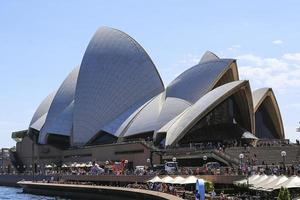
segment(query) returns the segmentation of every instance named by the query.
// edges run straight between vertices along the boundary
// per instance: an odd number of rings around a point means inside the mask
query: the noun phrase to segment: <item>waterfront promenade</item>
[[[102,186],[94,185],[72,184],[45,183],[41,182],[21,181],[17,183],[22,187],[24,192],[41,195],[57,196],[61,196],[70,198],[74,197],[79,198],[97,199],[97,198],[101,199],[113,200],[120,199],[121,196],[123,200],[145,199],[143,200],[181,200],[181,198],[173,195],[161,192],[149,190],[129,188],[122,187]]]

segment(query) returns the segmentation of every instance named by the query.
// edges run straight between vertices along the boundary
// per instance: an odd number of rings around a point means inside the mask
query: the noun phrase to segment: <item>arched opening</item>
[[[252,132],[251,116],[248,103],[247,98],[245,94],[245,90],[241,89],[218,105],[210,112],[204,117],[197,122],[185,135],[179,142],[180,145],[186,145],[190,143],[213,142],[232,142],[233,140],[240,141],[243,134],[246,131]]]

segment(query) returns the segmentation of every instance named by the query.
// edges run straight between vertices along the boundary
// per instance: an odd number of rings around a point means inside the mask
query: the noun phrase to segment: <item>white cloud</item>
[[[242,47],[240,46],[242,45],[237,44],[232,45],[231,47],[227,48],[227,50],[232,51],[234,51]]]
[[[271,42],[274,44],[277,45],[283,44],[283,41],[281,40],[275,40]]]
[[[283,55],[283,58],[287,60],[296,61],[300,61],[300,53],[287,53]]]
[[[260,87],[272,87],[280,91],[282,91],[288,88],[295,88],[300,87],[300,70],[299,66],[292,61],[286,60],[283,55],[281,58],[265,58],[257,56],[253,54],[244,54],[237,57],[239,64],[239,69],[240,75],[242,79],[249,79],[255,88]]]

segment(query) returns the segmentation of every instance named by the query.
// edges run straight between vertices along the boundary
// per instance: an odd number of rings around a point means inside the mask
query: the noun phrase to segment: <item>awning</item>
[[[287,188],[300,188],[300,177],[296,176],[291,176],[293,177],[288,178],[288,180],[278,185],[273,188],[274,190],[279,189],[282,187]]]
[[[176,177],[175,177],[172,183],[173,184],[180,184],[185,181],[185,178],[181,177],[182,176],[178,176]]]
[[[161,178],[160,178],[157,176],[155,176],[155,177],[147,181],[147,182],[152,183],[161,183],[162,182]]]
[[[277,179],[276,179],[268,184],[269,185],[262,186],[264,187],[257,189],[259,190],[268,191],[272,191],[273,189],[274,188],[284,182],[288,180],[288,178],[286,176],[282,175],[280,176],[278,176]]]
[[[254,135],[251,133],[247,131],[245,132],[244,132],[241,138],[244,139],[250,139],[255,140],[259,140],[259,138],[258,138]]]
[[[268,178],[264,180],[257,184],[253,185],[254,186],[250,189],[254,189],[256,190],[260,188],[264,188],[262,187],[266,186],[270,185],[268,184],[277,179],[278,179],[278,176],[274,175],[270,175],[269,177],[268,175]]]
[[[198,180],[197,177],[193,176],[190,176],[186,178],[181,184],[196,184],[197,180]]]
[[[167,176],[161,179],[162,184],[163,183],[169,183],[169,184],[173,183],[173,179],[174,180],[172,177],[168,176]]]

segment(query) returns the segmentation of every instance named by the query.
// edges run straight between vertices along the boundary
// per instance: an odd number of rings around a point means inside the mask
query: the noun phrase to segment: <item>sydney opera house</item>
[[[169,85],[165,87],[156,67],[147,53],[136,41],[125,33],[109,27],[102,27],[95,33],[86,50],[80,66],[75,67],[65,79],[57,90],[50,93],[41,103],[36,110],[26,131],[14,132],[12,136],[17,142],[17,155],[19,162],[30,163],[32,158],[32,145],[35,149],[34,155],[39,163],[56,162],[67,162],[75,158],[79,160],[88,160],[127,159],[135,164],[142,164],[151,153],[150,147],[138,141],[153,141],[154,146],[162,148],[173,148],[188,145],[192,143],[240,140],[245,139],[285,139],[284,131],[279,108],[272,88],[263,88],[252,91],[248,80],[239,80],[237,63],[235,59],[220,58],[211,52],[206,52],[198,63],[185,71],[173,80]],[[153,160],[159,162],[159,157],[154,155]]]

